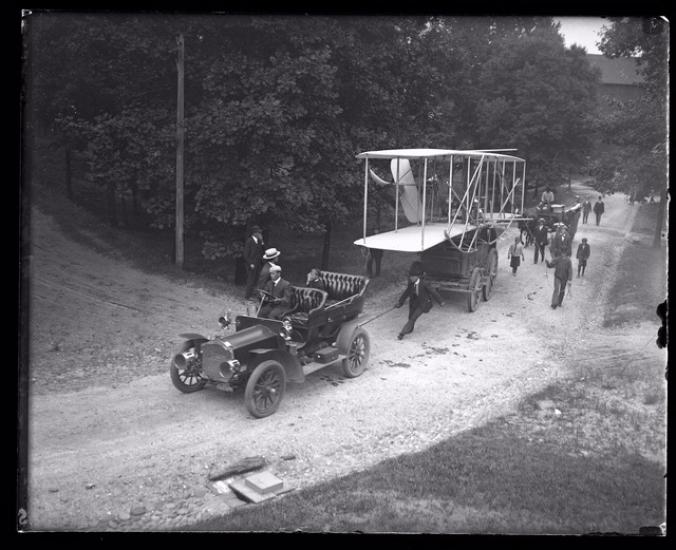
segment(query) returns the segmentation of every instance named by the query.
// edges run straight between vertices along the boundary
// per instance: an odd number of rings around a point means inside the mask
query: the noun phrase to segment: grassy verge
[[[663,521],[663,470],[657,463],[639,454],[634,446],[626,449],[624,442],[634,440],[646,418],[628,422],[628,412],[619,403],[611,416],[601,409],[588,384],[572,384],[547,391],[524,402],[518,414],[498,419],[487,425],[442,442],[426,451],[386,461],[367,471],[351,475],[269,503],[240,509],[227,516],[191,527],[196,530],[243,531],[289,531],[293,530],[345,532],[518,533],[523,534],[612,532],[637,533],[641,526],[657,525]],[[555,409],[540,409],[536,403],[551,399],[565,411],[558,416]],[[602,435],[609,431],[614,434],[612,440]]]
[[[657,321],[656,309],[658,304],[666,300],[666,268],[667,264],[665,247],[655,248],[651,246],[657,209],[659,205],[647,203],[640,205],[631,231],[640,238],[629,242],[623,252],[619,264],[624,275],[618,278],[610,295],[615,300],[606,310],[604,320],[605,328],[644,321]],[[649,235],[648,239],[642,236]]]

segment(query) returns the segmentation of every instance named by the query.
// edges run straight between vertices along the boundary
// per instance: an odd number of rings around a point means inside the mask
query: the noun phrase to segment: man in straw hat
[[[264,250],[264,246],[261,227],[254,225],[251,229],[250,234],[245,243],[243,255],[246,266],[246,271],[247,277],[246,282],[245,299],[249,299],[252,296],[254,288],[259,278],[263,260]]]
[[[395,307],[400,308],[408,297],[409,301],[409,313],[408,320],[398,335],[398,339],[403,339],[404,335],[413,331],[416,321],[422,314],[430,311],[432,307],[432,297],[443,307],[444,303],[437,291],[423,281],[423,272],[421,263],[416,261],[411,266],[409,272],[409,281],[406,289],[399,299]]]
[[[262,258],[265,263],[262,267],[258,281],[258,288],[260,289],[264,288],[265,284],[270,280],[270,266],[275,265],[275,261],[279,258],[281,252],[275,248],[268,248],[265,252]]]
[[[281,278],[281,267],[273,263],[269,269],[270,279],[263,288],[265,295],[264,303],[259,312],[258,317],[279,320],[281,320],[282,316],[291,308],[292,294],[293,291],[289,282]]]

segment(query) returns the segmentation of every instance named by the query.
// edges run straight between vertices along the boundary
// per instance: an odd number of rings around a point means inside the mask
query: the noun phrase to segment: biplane
[[[499,235],[512,224],[525,219],[523,215],[526,160],[506,153],[514,149],[488,150],[411,149],[369,151],[358,154],[356,158],[364,160],[364,189],[363,236],[353,243],[362,247],[418,254],[428,281],[439,290],[466,293],[468,297],[468,311],[475,311],[481,299],[488,301],[497,274],[498,258],[496,243]],[[368,234],[369,183],[393,194],[393,229]],[[392,177],[381,175],[389,171]]]

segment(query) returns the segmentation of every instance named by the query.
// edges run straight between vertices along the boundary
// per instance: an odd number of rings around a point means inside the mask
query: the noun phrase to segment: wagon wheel
[[[487,265],[486,272],[487,272],[486,283],[482,290],[482,297],[484,301],[488,301],[492,291],[492,287],[497,276],[498,266],[498,251],[493,247],[488,254],[486,265]]]
[[[370,351],[370,342],[368,334],[363,328],[357,328],[353,333],[347,357],[343,360],[342,365],[343,374],[349,378],[354,378],[361,375],[364,371],[368,363]]]
[[[202,376],[202,368],[201,351],[196,348],[195,342],[187,341],[177,351],[170,364],[170,374],[172,382],[177,389],[183,393],[192,393],[203,389],[207,381]],[[185,361],[181,361],[178,365],[175,358],[182,353],[191,350],[195,352],[195,356]]]
[[[254,370],[248,380],[246,385],[244,398],[247,409],[255,418],[262,418],[273,414],[278,408],[285,392],[286,380],[286,375],[283,366],[276,361],[268,360],[260,363]]]
[[[469,292],[468,297],[468,311],[473,312],[476,310],[480,302],[480,297],[482,292],[481,281],[481,270],[479,267],[475,267],[471,275],[468,287]]]

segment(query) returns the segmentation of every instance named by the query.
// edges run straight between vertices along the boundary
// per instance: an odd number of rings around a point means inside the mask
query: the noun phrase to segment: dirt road
[[[208,390],[185,396],[173,388],[166,368],[179,332],[214,333],[216,317],[226,308],[242,312],[243,302],[139,272],[116,259],[94,252],[62,236],[53,221],[36,211],[33,217],[31,272],[31,324],[29,440],[29,528],[39,530],[161,530],[227,511],[236,502],[212,494],[206,486],[208,467],[258,454],[267,457],[271,470],[298,488],[366,467],[388,457],[415,451],[514,409],[519,400],[569,372],[576,345],[605,346],[614,353],[644,349],[646,354],[660,358],[646,340],[654,341],[655,326],[647,324],[619,334],[601,328],[602,311],[634,215],[621,196],[608,197],[602,226],[580,225],[573,248],[586,235],[593,249],[586,277],[574,280],[572,294],[557,311],[549,309],[554,273],[532,263],[532,248],[526,249],[527,261],[513,278],[505,256],[512,232],[499,243],[499,274],[490,300],[470,315],[461,295],[449,295],[445,307],[437,307],[419,320],[415,332],[401,342],[395,336],[405,321],[405,307],[387,314],[365,325],[372,343],[370,368],[359,378],[345,381],[333,367],[313,374],[303,385],[291,385],[277,414],[257,421],[247,414],[240,396]],[[392,306],[401,288],[369,299],[364,310],[365,321]]]

